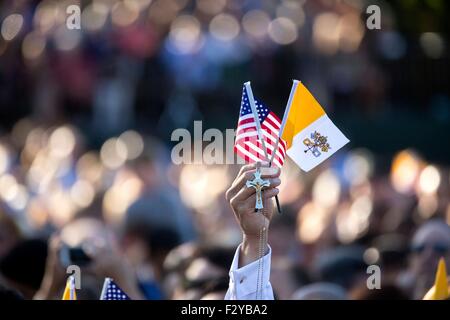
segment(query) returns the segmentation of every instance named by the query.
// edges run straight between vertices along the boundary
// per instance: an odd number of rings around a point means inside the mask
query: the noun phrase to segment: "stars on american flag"
[[[102,292],[100,300],[130,300],[130,299],[126,293],[122,291],[116,283],[110,278],[106,278],[105,281]]]
[[[245,86],[243,92],[243,97],[241,103],[241,111],[240,116],[244,116],[248,114],[252,114],[252,110],[249,101],[246,89],[245,90]],[[265,106],[257,100],[255,98],[255,103],[260,123],[262,123],[271,111]]]

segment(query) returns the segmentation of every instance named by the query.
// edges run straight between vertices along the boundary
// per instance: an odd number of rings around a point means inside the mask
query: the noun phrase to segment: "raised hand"
[[[241,248],[241,252],[240,267],[248,264],[258,259],[261,251],[261,232],[267,232],[273,215],[274,208],[272,198],[276,196],[279,192],[277,187],[281,184],[280,175],[280,169],[271,167],[266,163],[256,163],[243,166],[231,186],[226,193],[226,198],[229,202],[243,233],[243,242]],[[268,179],[271,185],[265,188],[262,193],[264,208],[262,211],[255,212],[256,194],[255,188],[245,186],[246,182],[254,179],[254,174],[256,171],[257,166],[261,166],[262,179]],[[264,243],[263,251],[267,251],[267,244]]]

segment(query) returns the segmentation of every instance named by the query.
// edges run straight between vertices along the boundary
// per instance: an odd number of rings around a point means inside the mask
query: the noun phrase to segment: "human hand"
[[[129,261],[120,252],[115,241],[111,235],[109,235],[108,239],[104,241],[99,239],[89,241],[89,243],[85,246],[87,254],[91,257],[92,261],[85,267],[85,271],[90,273],[102,279],[108,277],[113,279],[119,286],[131,299],[136,300],[144,299],[138,287],[138,281],[135,273]]]
[[[53,234],[49,240],[48,245],[48,251],[44,276],[40,287],[33,298],[33,299],[38,300],[42,300],[53,299],[57,298],[57,295],[65,285],[66,278],[66,274],[64,268],[60,262],[59,253],[62,246],[62,242],[58,234]]]
[[[266,163],[256,163],[243,166],[231,186],[226,193],[226,198],[229,202],[232,209],[243,233],[243,242],[241,248],[241,254],[240,264],[243,266],[259,259],[262,232],[267,232],[273,213],[274,208],[272,198],[276,196],[279,192],[277,187],[281,184],[280,175],[280,169],[271,167]],[[264,189],[262,195],[264,210],[255,213],[256,192],[254,188],[247,188],[246,182],[253,179],[258,165],[262,174],[261,178],[270,180],[270,186]],[[264,251],[267,251],[267,244],[264,244]]]

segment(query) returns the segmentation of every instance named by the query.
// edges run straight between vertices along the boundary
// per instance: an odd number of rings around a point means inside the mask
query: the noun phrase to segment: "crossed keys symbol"
[[[308,138],[304,139],[303,143],[307,148],[307,149],[303,151],[306,153],[310,150],[315,157],[319,157],[322,153],[320,151],[324,152],[328,152],[331,148],[328,142],[327,141],[327,136],[322,136],[319,132],[315,131],[310,136],[312,140]]]
[[[246,186],[249,188],[251,187],[255,189],[256,191],[256,198],[255,209],[263,209],[262,190],[263,187],[268,187],[270,186],[270,182],[269,180],[265,180],[261,178],[261,172],[259,167],[257,167],[256,171],[254,174],[254,179],[246,182]]]

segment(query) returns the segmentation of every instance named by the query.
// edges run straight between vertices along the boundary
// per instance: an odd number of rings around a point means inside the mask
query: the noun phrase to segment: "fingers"
[[[233,198],[243,187],[245,187],[246,182],[253,179],[257,164],[253,163],[254,164],[245,165],[242,167],[237,177],[234,181],[231,187],[227,190],[226,195],[226,199],[229,200]],[[269,167],[268,163],[261,163],[261,170],[262,178],[266,179],[269,178],[275,178],[279,177],[280,173],[279,168],[275,167]]]
[[[256,194],[254,193],[248,197],[244,200],[237,200],[236,197],[231,200],[232,206],[239,212],[247,212],[252,210],[255,208],[256,198]],[[275,187],[273,188],[265,189],[262,193],[263,201],[265,206],[271,198],[275,197],[279,193],[279,189]]]
[[[244,187],[240,189],[237,193],[234,198],[238,201],[244,201],[251,196],[256,194],[256,190],[253,188],[244,186]],[[268,179],[270,183],[270,186],[264,189],[263,190],[267,191],[274,188],[278,187],[281,183],[281,182],[280,178],[271,178],[273,179]]]
[[[62,242],[60,237],[59,234],[55,233],[50,237],[48,245],[49,249],[49,257],[53,258],[51,259],[56,259],[58,256],[59,250],[60,250],[62,246]]]
[[[279,189],[277,188],[271,188],[269,189],[264,190],[263,194],[263,198],[264,204],[268,203],[269,200],[279,194]],[[249,209],[254,209],[256,200],[256,194],[254,194],[247,198],[247,199],[242,207],[248,210]]]
[[[237,176],[239,177],[240,176],[245,172],[251,170],[253,170],[257,168],[258,162],[250,164],[249,164],[242,166]],[[264,162],[266,161],[262,162],[259,162],[260,167],[269,167],[269,166],[268,162]]]

